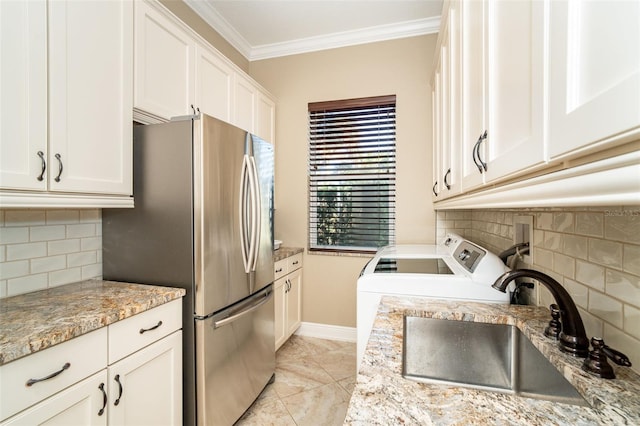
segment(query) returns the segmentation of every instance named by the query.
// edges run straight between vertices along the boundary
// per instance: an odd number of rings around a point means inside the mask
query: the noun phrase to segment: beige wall
[[[564,286],[571,295],[579,310],[589,337],[598,336],[603,338],[608,345],[623,352],[632,360],[640,360],[640,208],[634,207],[612,207],[451,211],[437,212],[437,231],[439,236],[444,236],[446,231],[454,231],[497,253],[513,245],[514,217],[518,215],[528,215],[533,217],[533,261],[530,265],[522,264],[518,267],[528,267],[547,273]],[[548,306],[552,303],[552,295],[544,288],[537,288],[533,298],[539,305]],[[634,368],[639,371],[637,361]]]
[[[182,0],[159,0],[163,5],[217,49],[225,56],[243,70],[248,73],[249,65],[249,61],[229,43],[216,31],[201,18]]]
[[[436,35],[430,35],[251,62],[250,75],[277,97],[276,140],[276,238],[283,240],[285,245],[308,247],[307,186],[308,127],[307,104],[311,102],[393,94],[397,95],[397,151],[396,234],[398,243],[434,242],[435,215],[429,194],[431,175],[431,112],[429,79],[436,39]],[[302,315],[305,322],[356,327],[356,281],[360,271],[369,258],[305,254]]]

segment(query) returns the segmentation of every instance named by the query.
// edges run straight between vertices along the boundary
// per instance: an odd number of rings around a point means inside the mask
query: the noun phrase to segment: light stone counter
[[[81,282],[0,299],[0,366],[7,363],[134,315],[184,296],[185,289],[96,280],[90,280]]]
[[[305,250],[303,248],[293,247],[280,247],[279,249],[274,251],[273,254],[274,262],[276,262],[292,256],[299,253],[301,253]]]
[[[616,380],[601,379],[581,370],[582,360],[560,352],[554,341],[544,336],[543,331],[550,317],[548,309],[539,307],[503,305],[410,298],[383,297],[360,369],[345,421],[345,425],[467,425],[471,424],[496,425],[640,425],[640,376],[628,368],[619,367],[611,362],[616,374]],[[592,407],[584,407],[460,387],[419,383],[402,377],[403,319],[405,315],[453,320],[511,324],[517,326],[574,386]]]

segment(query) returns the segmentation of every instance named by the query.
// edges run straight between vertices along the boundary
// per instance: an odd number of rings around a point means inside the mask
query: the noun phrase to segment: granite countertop
[[[293,247],[281,247],[273,252],[273,256],[274,262],[276,262],[292,256],[299,253],[301,253],[305,250],[303,248]]]
[[[179,298],[185,295],[185,289],[106,281],[96,280],[85,281],[0,299],[0,366],[7,363],[142,312]]]
[[[555,342],[542,335],[549,318],[549,311],[542,307],[489,304],[435,300],[416,297],[412,298],[383,297],[359,372],[345,421],[345,425],[385,425],[389,424],[430,425],[492,424],[499,425],[555,425],[640,424],[640,376],[630,369],[613,364],[616,376],[614,380],[602,379],[580,370],[583,360],[560,352]],[[402,377],[403,316],[429,317],[452,320],[510,324],[517,326],[581,394],[592,407],[585,407],[461,387],[420,383]]]

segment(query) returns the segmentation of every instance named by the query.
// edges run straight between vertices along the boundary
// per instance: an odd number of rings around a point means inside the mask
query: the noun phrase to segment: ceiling
[[[188,5],[242,54],[249,60],[256,60],[372,42],[434,33],[438,31],[443,0],[252,0],[183,0]]]

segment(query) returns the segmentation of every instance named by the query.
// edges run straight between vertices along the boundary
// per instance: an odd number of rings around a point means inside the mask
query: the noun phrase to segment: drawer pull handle
[[[63,163],[61,157],[61,156],[58,152],[57,154],[56,152],[55,157],[58,161],[59,165],[58,175],[53,179],[57,182],[60,182],[61,180],[61,176],[63,172]]]
[[[144,332],[151,331],[156,329],[162,325],[162,321],[159,321],[156,325],[147,329],[141,328],[139,331],[140,334],[143,334]]]
[[[102,408],[98,411],[98,416],[102,416],[104,414],[106,406],[107,406],[107,396],[106,392],[104,388],[104,383],[101,383],[98,388],[102,392],[103,398],[103,404]]]
[[[115,376],[114,379],[118,384],[119,388],[119,392],[118,397],[114,402],[114,406],[115,406],[119,405],[119,402],[123,393],[123,387],[121,381],[120,383],[120,378],[119,374]]]
[[[283,268],[280,268],[278,269],[274,272],[279,273],[283,271]]]
[[[64,364],[60,370],[53,373],[45,377],[38,379],[30,379],[26,382],[26,386],[30,387],[31,386],[36,383],[48,380],[53,378],[57,376],[69,368],[70,368],[70,362],[69,364],[68,362]]]
[[[43,181],[45,172],[46,170],[46,162],[44,157],[44,153],[42,151],[38,151],[37,154],[40,159],[42,164],[41,173],[37,178],[38,181]]]
[[[300,261],[295,261],[294,260],[293,265],[297,265],[299,262]]]

